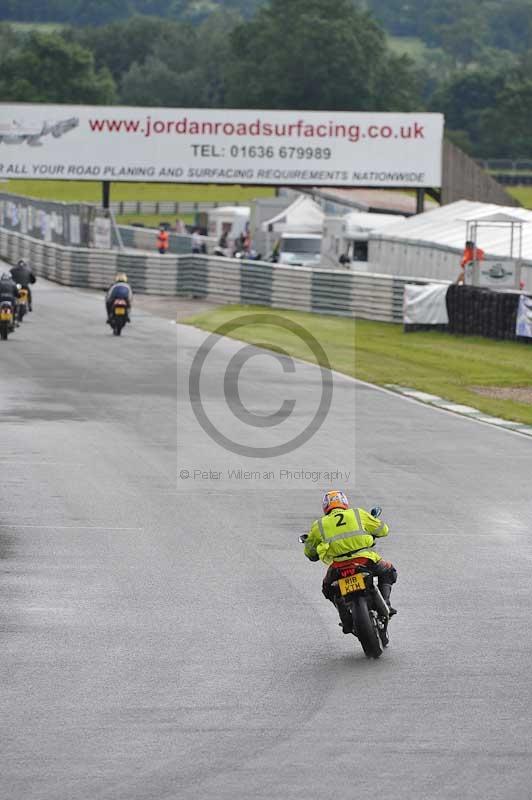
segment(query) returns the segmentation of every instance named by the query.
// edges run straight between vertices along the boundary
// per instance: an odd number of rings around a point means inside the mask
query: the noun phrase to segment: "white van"
[[[370,235],[405,218],[400,215],[393,215],[363,212],[351,212],[343,216],[329,216],[324,219],[322,250],[322,262],[325,267],[338,269],[340,265],[355,267],[359,269],[367,268],[368,256],[368,242]]]
[[[284,264],[306,266],[319,266],[321,257],[321,248],[322,236],[318,234],[302,233],[282,233],[280,239],[278,259],[278,263]]]

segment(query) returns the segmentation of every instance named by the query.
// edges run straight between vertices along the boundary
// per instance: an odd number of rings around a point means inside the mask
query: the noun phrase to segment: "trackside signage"
[[[147,108],[26,104],[0,104],[0,178],[218,183],[359,186],[436,187],[441,185],[443,115],[427,113],[371,113]]]

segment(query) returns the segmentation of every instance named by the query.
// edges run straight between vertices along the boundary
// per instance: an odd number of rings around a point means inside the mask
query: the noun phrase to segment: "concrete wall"
[[[461,200],[472,200],[509,206],[520,206],[519,202],[514,198],[470,157],[448,140],[444,140],[443,153],[443,184],[441,188],[441,204],[446,204]]]

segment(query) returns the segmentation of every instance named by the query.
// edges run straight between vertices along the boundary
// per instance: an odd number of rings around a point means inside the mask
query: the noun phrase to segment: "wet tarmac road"
[[[258,459],[222,448],[199,426],[189,398],[188,374],[204,334],[141,311],[118,340],[103,326],[101,297],[39,282],[34,315],[0,349],[1,512],[0,517],[3,742],[2,795],[11,800],[303,799],[376,792],[406,800],[461,798],[519,800],[529,796],[532,782],[530,585],[532,504],[528,492],[532,445],[528,439],[418,405],[336,377],[331,411],[316,434],[295,452]],[[381,502],[393,533],[379,549],[400,568],[391,646],[379,662],[367,662],[354,640],[339,633],[333,608],[320,596],[321,567],[303,559],[296,538],[318,513],[325,472],[339,472],[351,498],[364,505]],[[269,354],[253,357],[241,371],[242,404],[259,416],[274,411],[283,397],[296,398],[295,412],[278,426],[251,426],[229,410],[222,390],[227,364],[242,347],[226,339],[215,345],[201,376],[201,400],[216,429],[247,447],[283,443],[307,423],[321,395],[320,372],[300,363],[294,376]]]

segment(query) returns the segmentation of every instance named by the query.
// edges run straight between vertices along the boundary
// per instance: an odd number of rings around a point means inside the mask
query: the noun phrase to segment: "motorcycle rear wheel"
[[[368,608],[366,598],[364,597],[359,597],[354,600],[352,608],[353,623],[354,629],[361,644],[367,658],[372,658],[376,659],[380,657],[383,651],[383,645],[380,636],[373,618]]]

